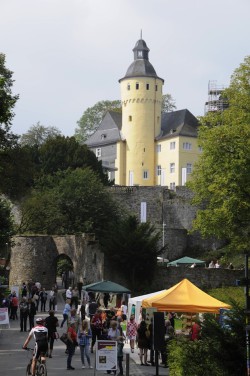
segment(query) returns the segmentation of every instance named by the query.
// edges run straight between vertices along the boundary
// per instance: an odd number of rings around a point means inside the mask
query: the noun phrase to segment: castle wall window
[[[161,144],[157,144],[159,145],[156,145],[156,151],[157,153],[161,152]]]
[[[161,165],[157,165],[157,176],[161,176]]]
[[[202,152],[203,150],[203,149],[200,145],[198,148],[199,152]]]
[[[175,171],[175,163],[170,163],[170,173],[174,173]]]
[[[144,170],[143,173],[143,179],[146,180],[149,178],[149,174],[148,170]]]
[[[101,157],[101,148],[97,148],[96,151],[96,155],[97,159],[99,157]]]
[[[158,85],[155,85],[155,91],[158,91]]]
[[[149,90],[149,84],[147,82],[146,86],[146,90]]]
[[[175,150],[176,144],[176,142],[174,141],[172,142],[170,142],[170,150]]]
[[[192,172],[192,164],[191,163],[187,163],[186,168],[186,170],[187,174],[191,174]]]
[[[128,82],[127,86],[127,90],[130,90],[130,84]]]
[[[128,120],[129,120],[130,123],[132,120],[132,116],[130,115]]]
[[[187,142],[184,142],[183,145],[183,149],[186,150],[191,150],[192,148],[192,144]]]
[[[136,83],[136,90],[139,90],[139,83]]]

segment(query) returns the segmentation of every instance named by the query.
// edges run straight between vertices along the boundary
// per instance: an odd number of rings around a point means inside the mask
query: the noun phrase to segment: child
[[[118,366],[120,371],[119,375],[123,375],[123,364],[122,366],[123,356],[124,338],[121,336],[120,335],[117,339],[117,352]]]

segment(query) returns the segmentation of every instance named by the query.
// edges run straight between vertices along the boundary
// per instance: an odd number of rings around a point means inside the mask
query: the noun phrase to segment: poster
[[[117,370],[117,343],[116,341],[108,340],[99,340],[97,341],[96,362],[96,369],[99,370],[113,370],[113,371]]]
[[[10,290],[12,294],[13,291],[17,292],[16,293],[16,297],[19,298],[19,286],[11,286]]]
[[[8,325],[9,327],[9,319],[8,312],[8,308],[0,308],[0,325]]]

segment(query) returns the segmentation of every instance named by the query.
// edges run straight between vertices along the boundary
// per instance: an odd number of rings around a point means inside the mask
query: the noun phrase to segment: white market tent
[[[131,312],[132,306],[134,303],[135,307],[135,319],[136,323],[139,323],[140,310],[142,305],[142,302],[143,300],[151,297],[162,292],[166,291],[167,290],[162,290],[157,292],[156,292],[140,296],[136,297],[129,298],[128,303],[128,319],[129,319]]]

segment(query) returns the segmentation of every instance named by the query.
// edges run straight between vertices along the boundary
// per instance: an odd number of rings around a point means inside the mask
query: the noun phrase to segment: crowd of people
[[[102,296],[102,300],[94,294],[80,291],[75,287],[68,287],[65,293],[65,302],[62,313],[63,317],[61,321],[56,317],[58,288],[56,284],[48,292],[39,282],[27,285],[23,283],[20,295],[20,303],[14,290],[5,298],[5,303],[9,310],[9,316],[11,320],[20,320],[20,332],[30,331],[24,344],[25,348],[32,337],[36,338],[40,332],[46,332],[47,354],[51,359],[55,340],[59,338],[58,328],[62,328],[65,333],[61,336],[66,346],[64,351],[67,355],[67,370],[74,370],[72,363],[76,347],[79,346],[82,368],[92,368],[90,354],[96,351],[96,340],[112,340],[117,342],[117,361],[120,375],[123,375],[123,348],[126,341],[129,345],[131,353],[138,352],[139,359],[142,366],[155,365],[155,356],[153,346],[153,323],[141,313],[138,324],[135,320],[135,306],[132,306],[129,318],[126,300],[119,301],[116,308],[111,305],[112,297],[106,293]],[[175,335],[175,316],[174,312],[169,312],[165,321],[165,341],[161,351],[161,361],[163,366],[167,367],[167,345]],[[198,339],[200,330],[198,323],[194,323],[190,331],[190,339],[194,340]],[[35,319],[39,312],[48,312],[48,317]],[[107,370],[108,374],[116,372],[113,370]]]

